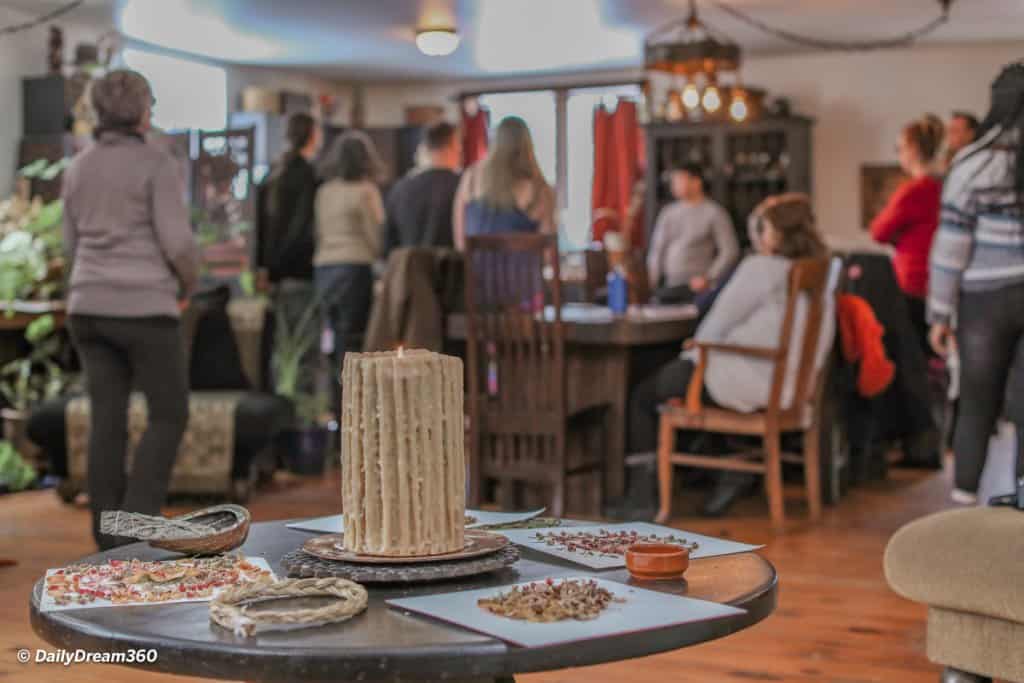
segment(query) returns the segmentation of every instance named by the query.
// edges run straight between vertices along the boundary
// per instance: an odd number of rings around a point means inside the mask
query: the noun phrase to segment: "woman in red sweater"
[[[919,331],[919,340],[927,353],[929,348],[927,341],[928,329],[925,313],[925,301],[928,289],[929,254],[938,223],[941,199],[942,183],[934,171],[944,132],[942,121],[932,113],[912,122],[904,128],[897,147],[900,165],[910,178],[897,188],[884,208],[872,222],[869,232],[875,241],[894,245],[893,264],[899,284],[905,295],[913,324]]]

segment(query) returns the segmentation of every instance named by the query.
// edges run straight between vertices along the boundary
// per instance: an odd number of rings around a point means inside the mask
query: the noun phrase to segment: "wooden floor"
[[[601,683],[740,681],[934,683],[939,671],[924,658],[925,610],[896,596],[886,587],[881,564],[886,539],[904,522],[948,506],[949,473],[893,471],[889,480],[856,490],[837,507],[827,508],[824,521],[813,529],[802,520],[802,503],[789,503],[793,518],[788,534],[773,537],[765,521],[768,506],[758,497],[743,502],[731,517],[716,522],[681,516],[674,524],[694,531],[768,544],[763,554],[777,566],[780,577],[780,601],[776,614],[755,627],[719,641],[680,651],[612,665],[518,677],[524,683],[586,682]],[[61,504],[52,492],[33,492],[0,497],[0,555],[19,558],[19,566],[0,569],[0,681],[75,681],[105,683],[154,683],[195,680],[104,666],[72,667],[16,664],[16,648],[48,647],[30,631],[27,600],[32,583],[49,567],[57,566],[93,551],[86,510]],[[257,521],[333,513],[339,506],[338,486],[331,478],[312,481],[275,481],[271,488],[256,494],[250,507]],[[700,500],[695,496],[681,499],[677,511],[688,515]]]

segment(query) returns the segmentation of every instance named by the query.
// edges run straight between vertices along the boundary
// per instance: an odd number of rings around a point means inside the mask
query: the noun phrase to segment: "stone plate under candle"
[[[435,555],[398,557],[358,554],[346,550],[342,544],[343,534],[329,534],[309,539],[302,547],[303,551],[320,558],[329,560],[368,564],[404,564],[438,562],[473,558],[497,552],[509,544],[508,539],[502,535],[484,531],[466,529],[465,534],[465,546],[461,551]]]

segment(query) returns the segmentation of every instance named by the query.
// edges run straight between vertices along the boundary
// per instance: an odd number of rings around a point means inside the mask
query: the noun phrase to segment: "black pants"
[[[99,533],[99,514],[105,510],[122,510],[157,515],[165,501],[171,471],[188,419],[188,390],[180,328],[177,320],[169,317],[121,318],[73,315],[70,320],[70,330],[85,371],[91,412],[88,472],[88,484],[94,536],[101,549],[114,544],[117,540]],[[125,473],[129,395],[134,388],[140,390],[147,400],[148,426],[136,450],[130,475]]]
[[[912,326],[917,335],[917,341],[921,346],[927,359],[936,355],[931,348],[928,339],[930,327],[927,322],[926,313],[926,300],[922,298],[904,294],[907,307]]]
[[[630,396],[629,413],[629,435],[627,452],[632,454],[652,452],[656,450],[658,437],[658,406],[669,399],[685,397],[695,369],[694,362],[680,358],[672,361],[661,368],[651,376],[637,385]]]
[[[340,411],[340,376],[345,353],[360,350],[358,337],[366,332],[373,295],[373,274],[370,264],[338,264],[317,267],[315,273],[316,286],[320,298],[324,325],[332,330],[334,339],[334,351],[332,355],[330,368],[333,391],[331,399],[333,410]]]
[[[962,293],[959,304],[957,337],[961,368],[960,394],[953,444],[955,456],[955,486],[970,493],[977,490],[985,462],[989,440],[1003,407],[1007,384],[1019,344],[1024,333],[1024,283],[986,292]],[[1014,396],[1011,401],[1024,399]]]

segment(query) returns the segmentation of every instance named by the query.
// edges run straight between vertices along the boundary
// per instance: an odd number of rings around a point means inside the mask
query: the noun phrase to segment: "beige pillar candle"
[[[465,475],[463,392],[463,367],[460,359],[423,350],[400,350],[396,352],[346,353],[343,371],[342,428],[342,494],[345,519],[344,545],[347,550],[362,554],[389,556],[423,556],[459,551],[464,547]]]

